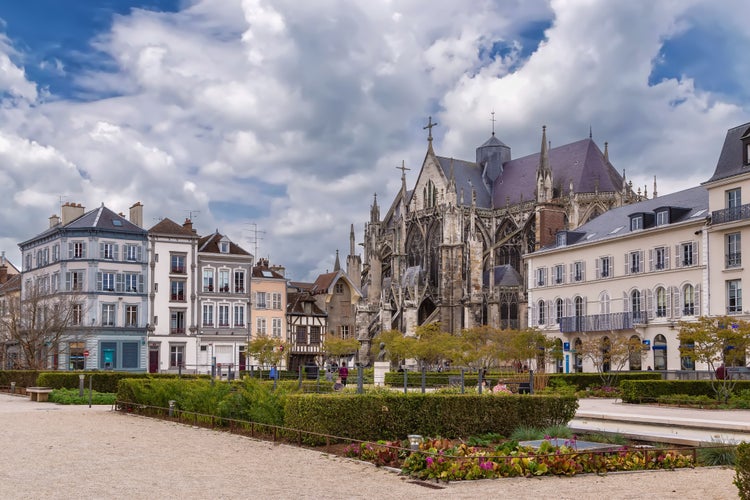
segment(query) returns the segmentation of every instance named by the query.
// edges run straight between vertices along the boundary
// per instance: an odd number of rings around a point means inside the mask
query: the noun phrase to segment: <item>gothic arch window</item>
[[[511,221],[507,220],[500,226],[496,234],[496,242],[501,243],[497,248],[495,252],[496,262],[497,265],[510,265],[520,273],[521,256],[523,243],[521,234],[516,232],[517,228]]]
[[[431,208],[437,206],[437,191],[436,187],[432,181],[428,180],[426,185],[423,189],[423,196],[425,208]]]
[[[440,263],[440,246],[442,238],[442,229],[439,223],[435,223],[430,230],[428,236],[427,249],[428,283],[434,287],[439,287]],[[454,264],[460,266],[460,261]],[[457,268],[455,272],[460,271]]]
[[[420,231],[415,227],[408,235],[406,244],[407,262],[408,267],[420,266],[424,269],[425,247],[424,240]]]

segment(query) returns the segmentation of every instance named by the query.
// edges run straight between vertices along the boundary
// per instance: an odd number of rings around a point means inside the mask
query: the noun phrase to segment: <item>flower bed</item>
[[[449,481],[507,477],[528,477],[544,475],[573,475],[583,473],[602,473],[621,471],[685,468],[694,466],[694,457],[671,449],[633,449],[622,447],[614,451],[579,451],[575,438],[558,445],[549,440],[543,441],[537,448],[519,445],[515,442],[510,442],[494,447],[477,447],[444,439],[425,440],[418,451],[410,451],[399,442],[358,443],[349,446],[345,451],[346,456],[367,460],[381,466],[400,467],[403,473],[416,478]]]

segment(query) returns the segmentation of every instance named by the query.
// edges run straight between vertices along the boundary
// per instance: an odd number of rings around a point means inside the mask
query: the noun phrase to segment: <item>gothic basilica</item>
[[[523,268],[522,255],[553,243],[557,231],[575,228],[608,210],[643,198],[647,194],[636,193],[609,161],[607,143],[603,153],[590,137],[554,148],[550,146],[543,126],[540,152],[513,159],[510,147],[493,135],[477,149],[475,161],[460,160],[437,155],[432,146],[432,122],[430,118],[427,150],[415,185],[408,189],[403,165],[401,188],[383,216],[376,196],[371,207],[369,222],[365,225],[364,252],[361,260],[350,255],[348,272],[362,288],[363,296],[356,313],[357,335],[362,344],[361,354],[366,356],[373,336],[384,330],[397,329],[410,336],[419,325],[439,321],[445,331],[454,332],[484,324],[502,328],[526,327],[525,281],[527,274]]]

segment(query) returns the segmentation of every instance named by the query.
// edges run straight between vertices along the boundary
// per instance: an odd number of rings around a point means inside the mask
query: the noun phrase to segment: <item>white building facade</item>
[[[28,290],[33,286],[39,286],[54,293],[67,294],[77,301],[72,327],[55,351],[50,353],[47,363],[50,368],[70,370],[77,369],[94,369],[128,371],[145,371],[147,357],[146,334],[148,322],[146,232],[142,227],[142,205],[138,202],[131,207],[129,220],[104,206],[87,212],[81,204],[66,203],[62,208],[62,218],[53,215],[47,230],[20,244],[23,264],[22,287]]]

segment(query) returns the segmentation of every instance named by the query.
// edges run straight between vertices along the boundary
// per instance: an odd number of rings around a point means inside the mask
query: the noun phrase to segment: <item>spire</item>
[[[355,253],[355,241],[354,226],[355,225],[351,224],[350,235],[350,256],[353,256]]]
[[[546,137],[546,125],[544,125],[543,130],[541,150],[540,161],[540,167],[542,171],[546,172],[549,168],[549,156],[548,143]]]
[[[402,165],[400,167],[396,167],[396,169],[398,169],[402,171],[401,179],[402,181],[402,191],[405,196],[406,190],[407,192],[406,186],[406,182],[405,171],[410,170],[410,168],[405,167],[405,163],[403,159],[402,161]]]
[[[334,272],[337,272],[341,270],[340,262],[339,257],[339,251],[337,248],[336,253],[336,257],[334,267]]]
[[[374,201],[372,206],[371,207],[371,222],[374,223],[379,223],[380,221],[379,208],[377,202],[377,195],[375,192],[374,197]]]
[[[657,184],[656,175],[654,175],[653,193],[652,198],[656,198],[657,196]]]
[[[428,150],[432,151],[432,129],[433,127],[438,125],[438,123],[432,123],[432,120],[430,115],[428,118],[428,124],[422,128],[428,130]]]
[[[495,134],[495,114],[494,109],[491,113],[492,117],[491,116],[492,128],[492,135],[494,138]]]
[[[609,163],[608,146],[608,142],[605,142],[604,157],[605,162],[608,163]]]
[[[589,139],[592,139],[592,127],[590,124],[589,135]]]

